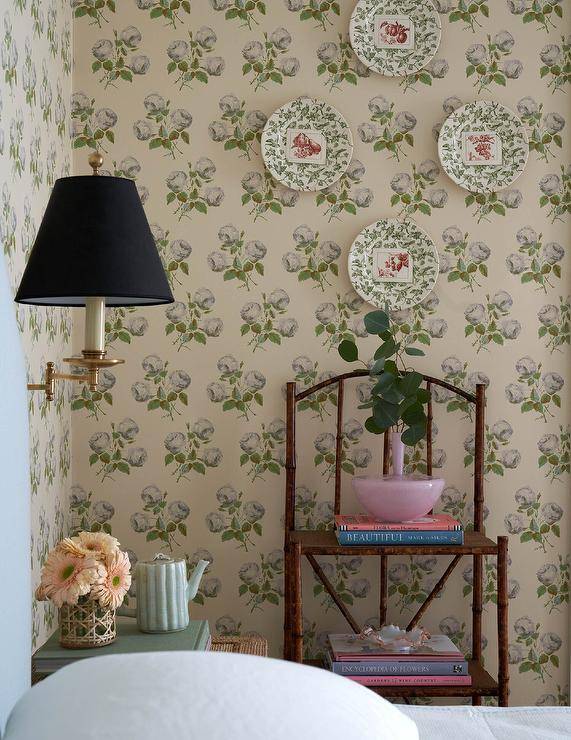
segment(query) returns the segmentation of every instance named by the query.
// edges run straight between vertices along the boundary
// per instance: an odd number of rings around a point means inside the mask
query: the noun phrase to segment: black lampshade
[[[174,299],[134,182],[124,178],[91,175],[61,178],[56,181],[18,290],[15,298],[16,302],[39,305],[72,306],[84,305],[86,297],[105,296],[107,306],[150,305],[172,303]]]

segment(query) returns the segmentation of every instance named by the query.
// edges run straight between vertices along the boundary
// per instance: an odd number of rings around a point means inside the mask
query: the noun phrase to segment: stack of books
[[[335,673],[367,686],[471,686],[472,680],[468,672],[468,664],[463,655],[447,636],[439,634],[431,636],[421,647],[410,649],[407,653],[384,648],[374,641],[351,634],[329,634],[330,650],[328,656],[329,668]]]
[[[336,533],[339,544],[346,545],[464,545],[464,535],[463,526],[456,520],[446,514],[431,514],[412,520],[401,522],[380,522],[367,515],[335,515],[335,522]]]

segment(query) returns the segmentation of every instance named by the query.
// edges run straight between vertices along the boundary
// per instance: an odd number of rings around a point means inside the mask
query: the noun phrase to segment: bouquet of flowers
[[[102,532],[88,532],[82,531],[76,536],[62,539],[49,554],[41,572],[41,582],[36,591],[36,599],[41,600],[50,600],[59,608],[92,602],[106,609],[116,610],[122,603],[131,583],[130,562],[127,554],[119,549],[119,541],[110,535]]]

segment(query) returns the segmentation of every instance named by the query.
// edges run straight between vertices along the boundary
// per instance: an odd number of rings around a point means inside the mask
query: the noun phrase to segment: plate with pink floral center
[[[302,97],[287,103],[275,111],[269,118],[262,133],[261,148],[265,165],[275,179],[292,189],[303,191],[316,191],[329,187],[343,175],[350,163],[353,151],[353,137],[347,122],[340,112],[323,100],[306,97]]]
[[[396,310],[411,308],[420,303],[434,287],[439,274],[439,260],[437,250],[430,236],[412,220],[383,219],[370,224],[357,236],[349,252],[348,263],[349,276],[355,290],[363,299],[374,306]]]
[[[418,72],[433,58],[439,47],[441,36],[441,24],[440,17],[432,0],[359,0],[352,14],[350,24],[350,39],[353,50],[358,58],[372,70],[386,76],[405,76]]]
[[[470,192],[483,194],[492,193],[505,188],[512,184],[524,171],[528,159],[529,147],[527,132],[520,118],[510,109],[495,101],[476,101],[460,107],[446,119],[439,133],[438,146],[439,155],[443,168],[452,180]]]

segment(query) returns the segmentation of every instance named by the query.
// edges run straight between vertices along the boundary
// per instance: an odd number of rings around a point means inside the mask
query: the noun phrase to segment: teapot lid
[[[173,558],[161,552],[157,552],[152,559],[142,560],[137,562],[144,564],[159,565],[176,562],[185,562],[184,558]]]

